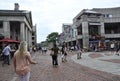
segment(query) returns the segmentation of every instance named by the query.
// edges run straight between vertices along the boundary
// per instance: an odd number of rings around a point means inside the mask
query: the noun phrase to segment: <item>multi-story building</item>
[[[33,31],[33,27],[34,29],[32,21],[32,16],[31,11],[23,10],[19,10],[19,5],[20,4],[16,3],[15,4],[14,10],[0,10],[0,36],[5,38],[7,37],[12,39],[21,41],[23,40],[27,41],[29,45],[32,45],[32,34],[34,30]]]
[[[111,41],[115,40],[116,41],[120,40],[120,13],[119,15],[120,11],[120,7],[116,7],[118,8],[100,8],[86,9],[82,10],[73,20],[73,27],[77,29],[77,38],[82,45],[83,47],[87,47],[88,48],[90,44],[91,41],[93,41],[93,42],[98,40],[98,42],[100,41],[104,41],[105,43],[105,40]]]
[[[60,37],[59,40],[61,44],[64,42],[70,42],[73,34],[72,33],[72,26],[71,28],[72,24],[65,24],[65,22],[62,26],[62,32],[59,37]]]
[[[82,49],[84,47],[85,47],[89,48],[90,44],[102,45],[105,46],[106,42],[109,41],[119,41],[120,39],[120,7],[115,7],[117,8],[98,8],[88,9],[84,9],[77,15],[73,18],[73,24],[71,25],[72,29],[73,30],[77,29],[77,32],[76,36],[73,36],[73,37],[69,39],[70,40],[65,42],[69,43],[67,42],[72,41],[75,46],[77,43],[81,44]],[[76,31],[72,31],[75,32],[76,32]]]

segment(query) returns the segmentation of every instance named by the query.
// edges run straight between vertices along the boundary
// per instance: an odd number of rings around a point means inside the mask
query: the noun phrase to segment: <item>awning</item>
[[[0,40],[0,42],[4,42],[13,43],[19,43],[21,42],[13,39],[7,38],[3,38],[5,39]]]

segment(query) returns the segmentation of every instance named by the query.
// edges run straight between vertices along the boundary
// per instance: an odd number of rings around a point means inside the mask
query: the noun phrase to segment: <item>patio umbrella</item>
[[[3,38],[5,39],[0,40],[0,42],[4,42],[13,43],[19,43],[21,42],[13,39],[7,38]]]

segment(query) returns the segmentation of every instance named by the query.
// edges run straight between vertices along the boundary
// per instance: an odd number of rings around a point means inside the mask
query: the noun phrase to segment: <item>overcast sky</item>
[[[6,9],[13,10],[14,8],[14,3],[19,3],[20,8],[18,9],[23,10],[27,10],[32,12],[32,16],[33,24],[34,26],[36,23],[37,27],[37,41],[38,43],[45,40],[47,35],[51,33],[52,32],[56,32],[61,33],[62,31],[62,24],[65,23],[72,23],[72,19],[82,10],[84,9],[101,8],[107,8],[116,7],[120,7],[120,0],[1,0],[0,3],[0,9]]]

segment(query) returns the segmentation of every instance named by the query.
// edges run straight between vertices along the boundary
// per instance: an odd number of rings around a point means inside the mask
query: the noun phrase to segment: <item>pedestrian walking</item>
[[[30,54],[34,53],[33,52],[33,49],[31,45],[29,49]]]
[[[52,50],[54,54],[52,56],[52,61],[53,67],[57,67],[58,65],[58,53],[59,49],[56,44],[54,44],[52,49],[50,50]]]
[[[34,46],[33,49],[34,53],[37,51],[36,46]]]
[[[64,62],[67,62],[67,46],[65,44],[64,51]]]
[[[116,50],[115,54],[119,56],[120,44],[120,42],[118,42],[116,46]]]
[[[115,54],[119,56],[119,52],[120,48],[117,48]]]
[[[114,42],[111,42],[110,46],[111,50],[111,54],[114,54],[115,53],[114,48],[115,50],[115,46]]]
[[[77,47],[76,52],[77,50],[77,59],[81,59],[82,57],[81,58],[82,52],[82,51],[80,47],[80,44],[77,44],[76,47]]]
[[[47,51],[47,48],[45,46],[44,49],[45,55]]]
[[[42,47],[42,55],[44,52],[44,47]]]
[[[16,73],[17,75],[18,73],[19,80],[22,81],[29,81],[31,68],[30,69],[30,64],[36,64],[36,62],[32,60],[32,58],[28,50],[27,49],[27,43],[24,41],[22,41],[19,46],[19,48],[14,54],[13,65],[14,63],[14,69]]]
[[[62,55],[61,56],[62,62],[64,62],[64,53],[65,53],[64,49],[65,47],[63,43],[61,51]]]
[[[61,57],[62,61],[62,62],[66,62],[67,60],[67,45],[66,47],[65,42],[62,46],[62,51],[61,49],[62,55]]]
[[[2,52],[4,57],[3,61],[3,65],[2,63],[3,67],[6,62],[9,66],[10,64],[10,59],[11,57],[10,56],[11,52],[10,54],[11,51],[10,44],[6,44],[6,45]]]
[[[41,54],[42,49],[40,45],[39,47],[39,51]]]

